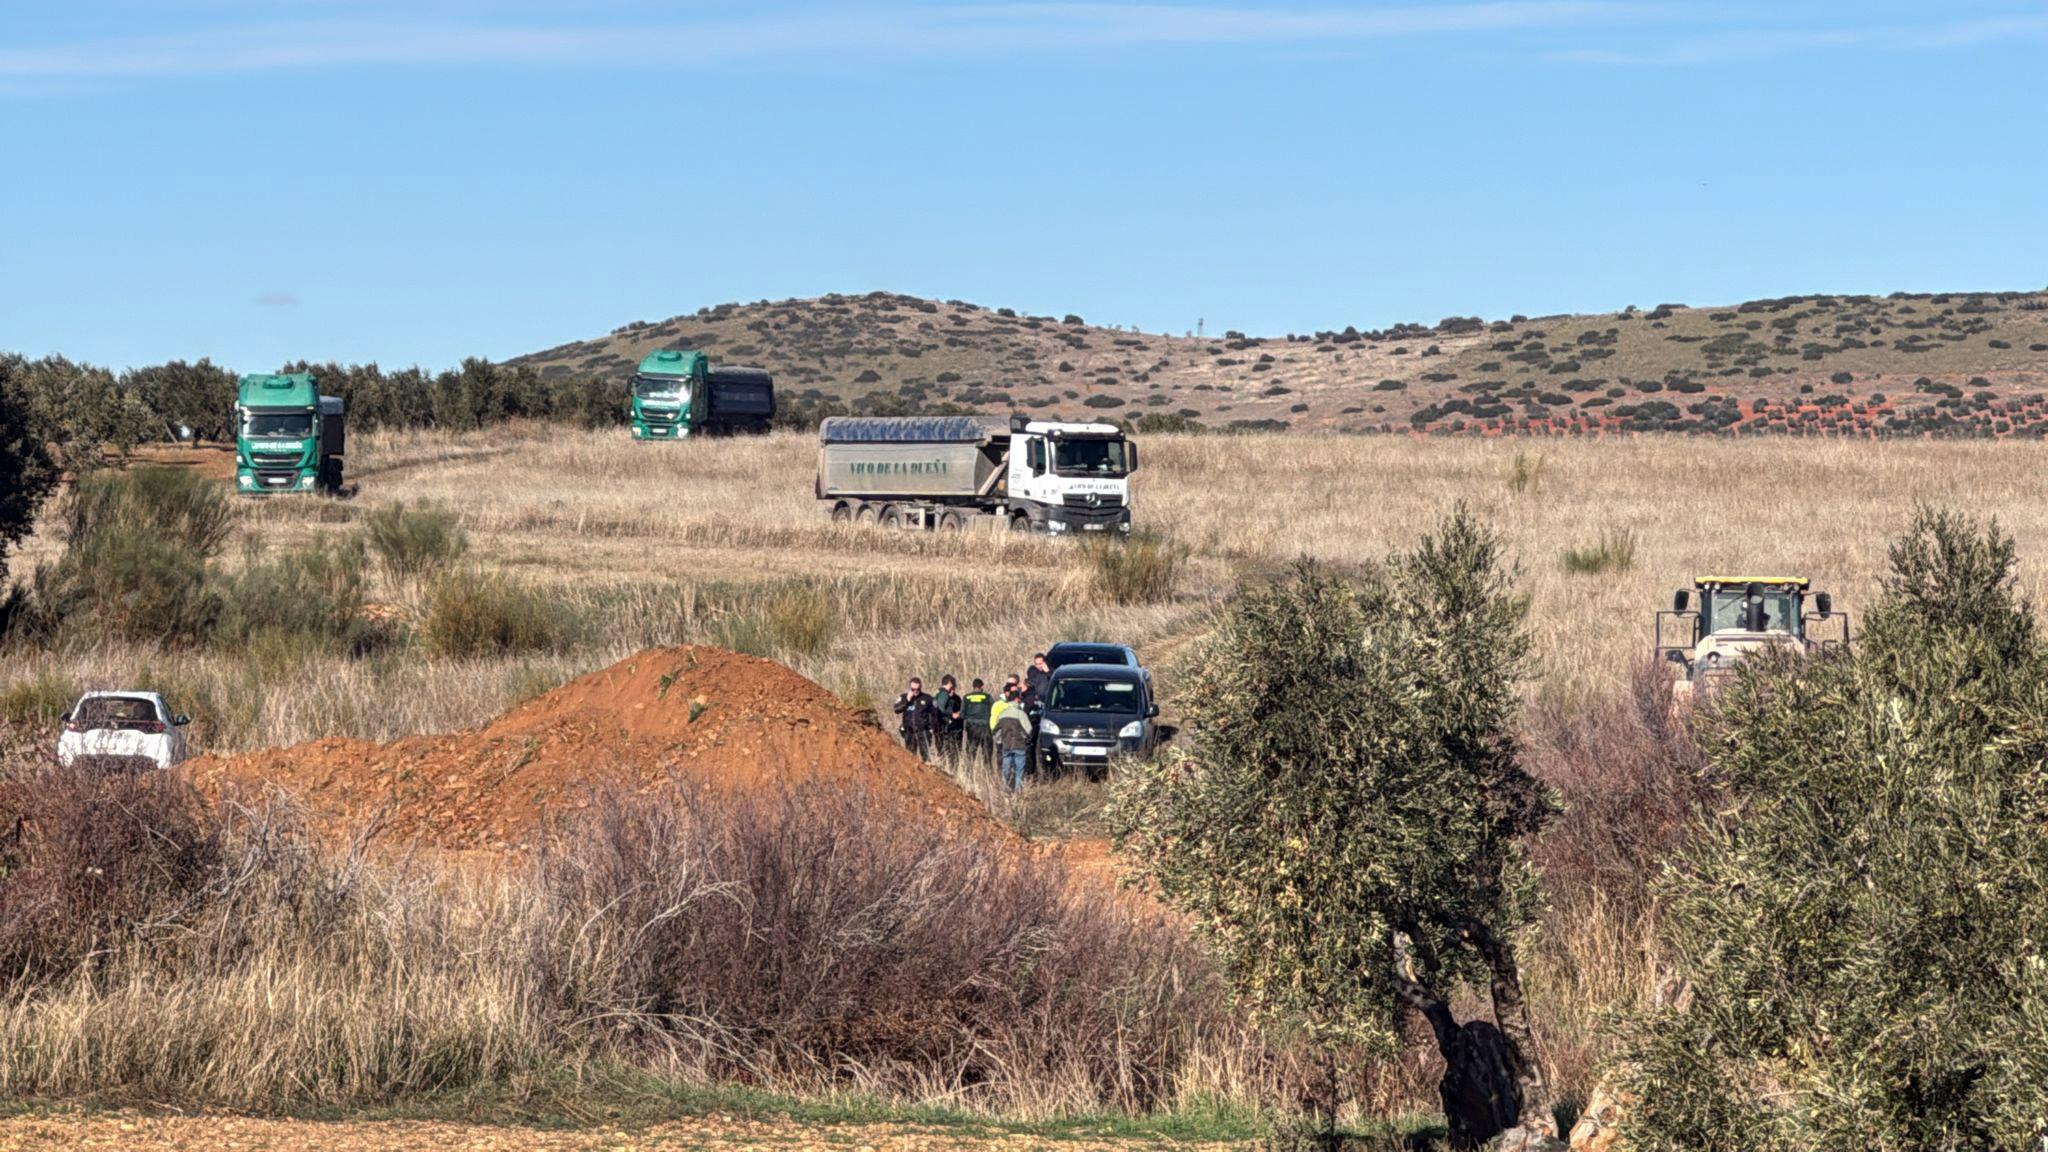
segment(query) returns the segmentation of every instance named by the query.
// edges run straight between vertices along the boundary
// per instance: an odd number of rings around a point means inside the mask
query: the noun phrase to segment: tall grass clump
[[[424,503],[408,507],[403,500],[374,509],[363,521],[369,544],[386,576],[395,582],[425,579],[438,575],[466,554],[469,542],[458,512],[444,505]]]
[[[1095,585],[1111,602],[1124,605],[1161,603],[1172,599],[1187,556],[1186,548],[1168,535],[1149,529],[1137,529],[1126,538],[1107,538],[1083,542],[1082,548]]]
[[[429,650],[441,656],[459,658],[562,651],[572,647],[581,633],[582,611],[563,597],[522,584],[503,575],[460,569],[443,575],[429,587],[420,634]]]
[[[32,674],[20,675],[0,689],[0,719],[11,725],[37,727],[55,724],[77,699],[81,689],[73,679],[46,666]]]
[[[1566,548],[1561,555],[1562,568],[1568,573],[1577,575],[1621,574],[1633,570],[1639,540],[1633,529],[1624,528],[1603,528],[1595,543],[1584,547],[1574,546]]]
[[[837,630],[838,617],[828,590],[813,581],[799,580],[781,584],[770,596],[765,613],[766,630],[774,643],[783,652],[804,656],[818,656],[829,648]]]
[[[1510,492],[1518,496],[1539,493],[1547,468],[1547,458],[1541,453],[1534,454],[1518,450],[1513,456],[1507,481]]]

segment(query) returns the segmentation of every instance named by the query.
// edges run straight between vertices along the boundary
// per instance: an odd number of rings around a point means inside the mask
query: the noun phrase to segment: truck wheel
[[[901,529],[903,525],[903,514],[899,509],[893,506],[883,508],[880,517],[880,523],[884,528],[893,529]]]
[[[847,503],[842,501],[837,503],[832,507],[830,517],[833,522],[838,523],[848,522],[853,518],[852,510]]]
[[[1019,513],[1010,520],[1008,526],[1011,533],[1023,533],[1029,531],[1030,527],[1029,517],[1025,514]]]
[[[946,532],[960,532],[964,527],[964,520],[961,513],[950,510],[943,513],[939,518],[937,526],[939,531]]]
[[[854,516],[855,523],[866,525],[873,525],[877,519],[875,506],[867,504],[862,504],[857,507]]]

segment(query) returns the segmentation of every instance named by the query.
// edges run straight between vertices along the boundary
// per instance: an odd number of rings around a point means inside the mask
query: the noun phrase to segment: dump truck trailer
[[[974,416],[941,417],[833,417],[821,422],[816,494],[836,521],[877,522],[887,526],[959,530],[978,517],[993,517],[1010,530],[1061,533],[1127,533],[1131,531],[1130,475],[1137,467],[1137,446],[1114,424],[1033,421],[1018,415],[1005,424]]]
[[[243,495],[320,490],[338,493],[343,485],[342,457],[345,449],[345,406],[342,398],[319,395],[315,378],[308,373],[245,376],[240,379],[234,417],[237,442],[237,491]]]
[[[630,384],[629,403],[633,438],[643,440],[678,440],[701,434],[765,433],[770,429],[774,411],[773,381],[770,373],[760,368],[714,367],[701,351],[662,348],[642,360]]]

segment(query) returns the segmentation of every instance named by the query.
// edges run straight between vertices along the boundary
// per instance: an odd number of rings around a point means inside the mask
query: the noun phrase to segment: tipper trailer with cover
[[[1137,466],[1137,446],[1114,424],[1030,420],[1018,415],[1005,424],[974,416],[939,417],[833,417],[821,422],[816,496],[829,504],[833,519],[957,531],[979,515],[997,516],[1008,529],[1061,533],[1128,533],[1132,526],[1130,476]]]

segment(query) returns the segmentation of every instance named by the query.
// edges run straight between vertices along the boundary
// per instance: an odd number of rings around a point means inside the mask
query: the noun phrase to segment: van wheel
[[[852,511],[848,504],[842,501],[834,505],[831,510],[830,519],[836,523],[844,523],[849,521],[853,518]]]

